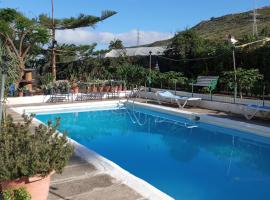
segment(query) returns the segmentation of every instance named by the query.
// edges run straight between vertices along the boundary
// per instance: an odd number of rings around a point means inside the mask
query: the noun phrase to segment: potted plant
[[[24,187],[20,187],[22,188],[13,189],[9,189],[5,190],[0,193],[0,199],[9,200],[31,200],[31,196]]]
[[[42,125],[36,126],[34,132],[30,130],[30,125],[34,116],[23,115],[24,119],[24,123],[14,123],[12,117],[8,116],[4,119],[0,136],[0,191],[4,191],[8,189],[17,189],[23,186],[30,193],[33,200],[46,200],[49,191],[50,178],[53,172],[61,173],[70,157],[73,153],[73,147],[68,142],[66,135],[61,135],[57,130],[61,119],[57,119],[55,125],[48,121],[48,126]]]
[[[18,95],[19,97],[23,97],[24,94],[23,87],[18,87],[17,89]]]
[[[57,91],[58,92],[65,93],[69,93],[71,86],[68,80],[57,80],[59,81],[55,81],[53,84],[53,89]]]
[[[79,93],[79,86],[78,82],[71,82],[71,88],[75,94]]]
[[[18,95],[19,97],[23,97],[25,93],[29,92],[28,91],[28,88],[25,86],[21,87],[18,87],[17,89]]]

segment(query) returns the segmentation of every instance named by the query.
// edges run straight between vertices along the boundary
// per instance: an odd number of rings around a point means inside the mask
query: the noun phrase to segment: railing
[[[202,98],[202,100],[213,101],[217,102],[230,103],[234,104],[234,99],[232,96],[220,95],[214,95],[197,93],[193,93],[181,91],[167,90],[173,93],[177,92],[176,93],[176,95],[182,96],[193,97]],[[235,103],[238,104],[244,104],[261,105],[270,106],[270,101],[268,100],[253,99],[241,98],[237,98]],[[165,89],[159,89],[156,88],[152,89],[152,92],[164,90]]]

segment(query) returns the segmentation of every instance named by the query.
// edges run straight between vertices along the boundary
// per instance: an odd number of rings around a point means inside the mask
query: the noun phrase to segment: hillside
[[[253,11],[249,11],[243,13],[231,14],[220,17],[212,18],[209,20],[203,21],[190,29],[192,29],[197,31],[199,35],[206,39],[217,40],[224,40],[228,34],[234,35],[237,38],[241,38],[245,35],[249,35],[252,34],[253,26],[252,19],[252,15]],[[270,28],[270,6],[261,8],[257,11],[259,15],[257,16],[258,22],[257,21],[258,27],[259,34],[263,28],[268,27]],[[170,43],[171,39],[167,39],[169,40],[158,41],[148,45],[143,46],[164,46]]]

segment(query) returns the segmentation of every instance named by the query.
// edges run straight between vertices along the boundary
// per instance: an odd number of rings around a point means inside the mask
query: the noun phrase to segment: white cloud
[[[132,30],[128,32],[121,33],[101,32],[94,32],[84,29],[77,29],[73,30],[65,30],[57,31],[56,34],[56,40],[60,43],[86,44],[90,44],[95,42],[102,46],[107,46],[111,40],[118,39],[122,40],[125,46],[132,46],[137,44],[137,30]],[[157,41],[171,38],[174,35],[171,33],[162,32],[150,31],[140,31],[140,45],[151,43]]]

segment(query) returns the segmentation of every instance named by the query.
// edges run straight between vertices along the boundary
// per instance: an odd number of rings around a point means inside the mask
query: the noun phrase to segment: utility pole
[[[53,81],[57,80],[56,79],[56,54],[55,56],[56,51],[55,46],[57,43],[55,39],[55,27],[54,12],[54,0],[51,0],[52,10],[52,71]]]
[[[234,103],[236,103],[237,95],[237,77],[236,66],[235,51],[235,46],[233,43],[233,60],[234,74]]]
[[[151,67],[152,63],[152,51],[149,51],[149,75],[148,79],[149,85],[149,92],[151,92],[151,75],[152,71]]]
[[[253,36],[257,36],[256,37],[258,36],[258,31],[257,20],[258,22],[257,18],[258,14],[257,11],[256,0],[254,0],[254,6],[252,15],[253,17],[253,21],[252,19],[253,23]]]
[[[137,29],[137,46],[141,45],[140,44],[140,31],[141,30]]]

